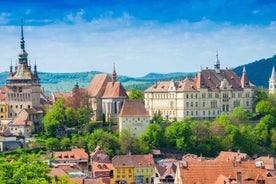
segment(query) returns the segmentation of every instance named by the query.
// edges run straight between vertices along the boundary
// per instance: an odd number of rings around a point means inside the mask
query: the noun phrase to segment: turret
[[[21,48],[18,55],[19,57],[19,64],[27,64],[27,63],[28,59],[27,61],[28,54],[25,50],[25,43],[24,39],[23,24],[23,20],[21,20],[21,35],[20,48]]]
[[[113,85],[116,81],[117,73],[116,72],[115,65],[114,63],[113,70],[112,79],[112,83]]]
[[[214,64],[214,68],[216,73],[220,73],[220,62],[218,56],[218,52],[217,50],[216,59],[216,60]]]
[[[276,92],[276,78],[275,69],[273,65],[271,76],[269,80],[269,94],[275,94]]]

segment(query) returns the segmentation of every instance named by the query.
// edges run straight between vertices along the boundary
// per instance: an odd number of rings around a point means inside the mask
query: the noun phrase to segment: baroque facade
[[[172,81],[163,81],[157,82],[146,90],[144,91],[145,103],[145,107],[151,116],[159,112],[166,118],[171,120],[176,118],[176,119],[181,121],[185,118],[190,117],[202,119],[208,118],[214,118],[222,114],[230,114],[234,108],[240,106],[246,111],[252,111],[254,104],[254,95],[255,87],[248,79],[245,68],[243,70],[242,76],[240,77],[232,70],[227,68],[225,69],[220,69],[220,62],[216,54],[216,60],[214,65],[214,69],[202,69],[193,79],[187,76],[184,80],[178,81],[170,80]]]
[[[28,54],[25,50],[25,44],[23,30],[23,26],[21,23],[21,38],[20,45],[21,49],[20,49],[18,57],[18,62],[15,67],[15,71],[13,71],[13,67],[11,64],[9,75],[6,81],[7,92],[7,96],[9,107],[8,112],[9,110],[9,118],[13,118],[18,115],[21,110],[25,108],[40,107],[40,87],[39,78],[37,72],[37,67],[35,63],[34,67],[34,71],[32,72],[30,63],[28,65]]]

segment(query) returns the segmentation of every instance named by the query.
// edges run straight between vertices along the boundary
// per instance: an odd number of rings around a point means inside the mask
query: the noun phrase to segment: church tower
[[[28,64],[28,54],[25,49],[25,43],[23,29],[23,22],[21,22],[21,33],[20,50],[18,56],[18,63],[15,64],[14,71],[12,65],[10,66],[10,70],[8,78],[6,80],[6,85],[8,89],[7,92],[7,96],[9,107],[9,117],[12,118],[16,116],[22,109],[26,109],[40,106],[40,87],[39,78],[37,72],[37,68],[36,64],[35,64],[33,73],[30,64]]]
[[[275,69],[273,65],[271,76],[269,80],[269,94],[275,94],[276,92],[276,78]]]

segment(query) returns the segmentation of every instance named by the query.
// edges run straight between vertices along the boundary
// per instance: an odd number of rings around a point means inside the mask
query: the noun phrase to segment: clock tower
[[[37,67],[35,63],[34,67],[32,72],[31,66],[28,62],[28,54],[25,50],[25,45],[23,29],[23,22],[21,22],[21,33],[20,50],[18,56],[18,62],[14,68],[14,72],[11,64],[9,75],[6,81],[6,85],[8,89],[7,92],[7,96],[9,108],[9,117],[12,118],[16,116],[22,109],[26,109],[34,107],[40,107],[40,87],[39,78],[37,72]]]

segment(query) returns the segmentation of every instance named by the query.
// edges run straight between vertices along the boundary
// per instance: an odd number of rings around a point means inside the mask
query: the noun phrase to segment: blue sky
[[[145,75],[150,72],[164,73],[175,72],[194,72],[199,71],[201,67],[212,67],[215,60],[216,50],[218,50],[222,68],[231,68],[261,59],[270,57],[276,54],[276,13],[272,10],[276,10],[276,2],[268,0],[257,1],[253,0],[210,0],[158,0],[154,1],[146,0],[64,0],[55,1],[17,0],[0,0],[0,42],[1,48],[0,61],[0,71],[7,71],[12,60],[15,65],[20,44],[20,20],[24,18],[24,33],[26,44],[26,50],[29,54],[29,59],[32,64],[36,61],[39,71],[50,72],[76,72],[96,70],[110,73],[115,63],[118,74],[137,77]]]

